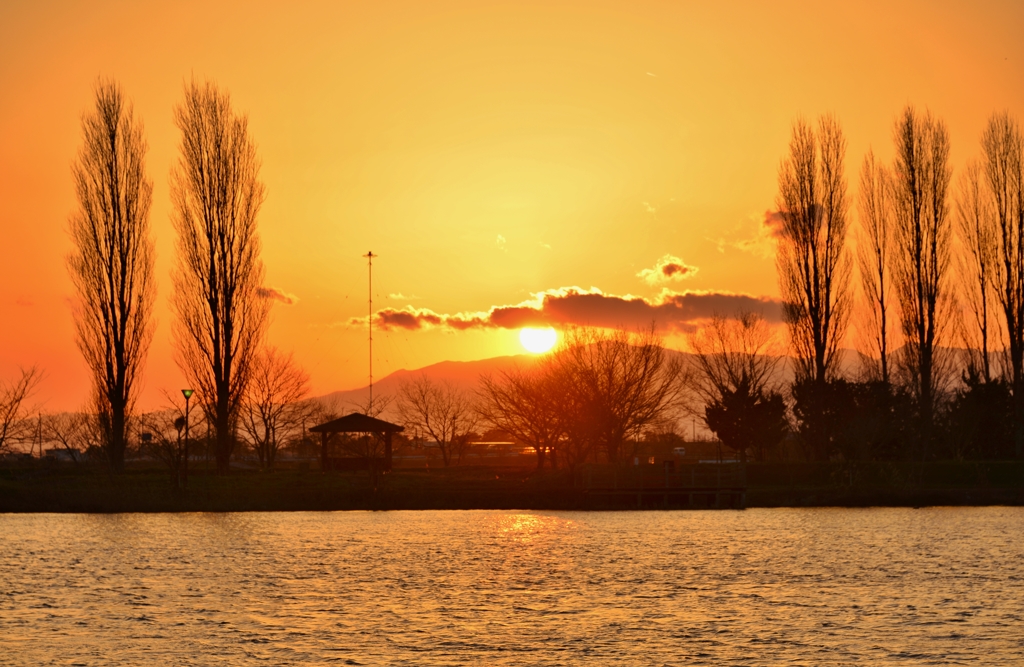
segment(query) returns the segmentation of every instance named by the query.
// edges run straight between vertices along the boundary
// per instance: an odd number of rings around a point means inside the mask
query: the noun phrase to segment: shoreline
[[[610,511],[644,509],[684,510],[713,508],[710,497],[690,498],[690,505],[652,488],[646,495],[625,492],[614,496],[593,496],[574,486],[566,473],[537,472],[528,468],[459,467],[448,469],[399,469],[380,477],[375,491],[368,473],[339,473],[285,469],[269,473],[237,469],[225,477],[194,471],[184,492],[173,489],[167,470],[156,468],[132,469],[118,476],[98,468],[0,468],[0,513],[242,512],[261,511],[432,510]],[[748,466],[745,508],[999,506],[1024,506],[1024,462],[937,462],[933,464],[769,464]]]

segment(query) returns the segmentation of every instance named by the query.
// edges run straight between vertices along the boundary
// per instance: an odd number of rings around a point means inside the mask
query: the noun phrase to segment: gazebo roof
[[[405,427],[359,413],[354,412],[348,415],[310,428],[310,432],[327,433],[391,433],[403,431]]]

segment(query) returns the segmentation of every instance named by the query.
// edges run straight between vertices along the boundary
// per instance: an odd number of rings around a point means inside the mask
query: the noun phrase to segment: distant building
[[[83,454],[78,449],[56,448],[45,449],[45,457],[59,461],[76,462],[82,458]]]

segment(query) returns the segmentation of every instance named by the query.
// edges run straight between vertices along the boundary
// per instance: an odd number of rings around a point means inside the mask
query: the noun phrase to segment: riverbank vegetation
[[[0,512],[324,511],[390,509],[500,509],[545,510],[623,509],[578,489],[566,471],[537,472],[532,465],[469,465],[447,468],[398,468],[379,478],[375,489],[368,473],[322,473],[314,466],[288,465],[271,472],[237,468],[231,475],[217,475],[215,469],[198,468],[190,476],[187,490],[174,490],[167,482],[166,472],[158,467],[128,463],[123,474],[112,475],[108,467],[90,468],[36,461],[31,465],[0,467]],[[746,507],[839,507],[1024,504],[1023,462],[937,462],[922,464],[905,462],[845,463],[817,463],[747,464]],[[656,498],[647,508],[672,508]]]

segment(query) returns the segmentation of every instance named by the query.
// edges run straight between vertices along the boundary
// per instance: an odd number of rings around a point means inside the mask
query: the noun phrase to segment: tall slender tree
[[[82,117],[83,144],[73,170],[79,209],[70,217],[69,232],[75,248],[66,261],[78,296],[74,308],[77,342],[92,376],[95,408],[107,455],[115,471],[123,469],[129,422],[138,392],[138,382],[153,334],[152,313],[155,291],[153,274],[154,252],[149,226],[152,185],[145,175],[146,145],[141,121],[136,119],[117,82],[100,80],[95,89],[95,110]]]
[[[177,270],[174,277],[173,305],[177,317],[174,329],[177,362],[196,390],[201,404],[215,434],[215,456],[219,473],[227,473],[236,440],[238,411],[267,322],[269,303],[259,293],[264,273],[256,220],[264,198],[264,187],[259,178],[260,165],[245,115],[233,112],[228,94],[209,82],[200,85],[193,81],[185,87],[184,101],[175,110],[175,121],[181,132],[180,156],[171,178],[173,221],[177,234]]]
[[[798,380],[828,381],[835,372],[839,347],[844,337],[848,321],[850,265],[846,251],[847,217],[848,207],[844,166],[846,143],[837,119],[830,115],[819,117],[817,132],[802,119],[794,124],[789,153],[780,166],[777,207],[783,221],[777,257],[779,280],[796,360]]]
[[[996,235],[997,260],[994,264],[996,287],[1007,336],[1008,370],[1013,396],[1015,453],[1018,458],[1024,456],[1024,136],[1017,121],[1006,112],[995,114],[989,121],[982,140],[985,157],[985,172],[992,197],[997,225]]]
[[[992,375],[990,348],[999,337],[993,325],[994,285],[996,254],[996,227],[988,190],[984,185],[981,166],[972,160],[966,167],[959,179],[955,202],[955,216],[958,241],[962,252],[957,253],[962,303],[970,314],[961,323],[961,337],[968,353],[967,365],[969,374],[985,383],[991,382]]]
[[[869,151],[864,160],[860,177],[860,195],[859,199],[860,231],[857,248],[862,288],[867,304],[867,310],[864,324],[869,344],[868,357],[878,356],[878,366],[873,375],[885,385],[890,383],[891,317],[891,290],[892,276],[889,268],[893,233],[892,211],[889,174],[885,168],[876,162],[873,152]]]
[[[896,154],[892,188],[895,224],[894,287],[900,306],[902,334],[905,340],[899,359],[901,369],[916,398],[921,424],[921,456],[927,455],[932,435],[937,396],[947,378],[948,360],[939,347],[948,333],[953,307],[949,273],[951,242],[951,227],[947,197],[951,175],[949,163],[949,138],[945,124],[927,112],[921,113],[908,106],[897,119],[894,130]]]

